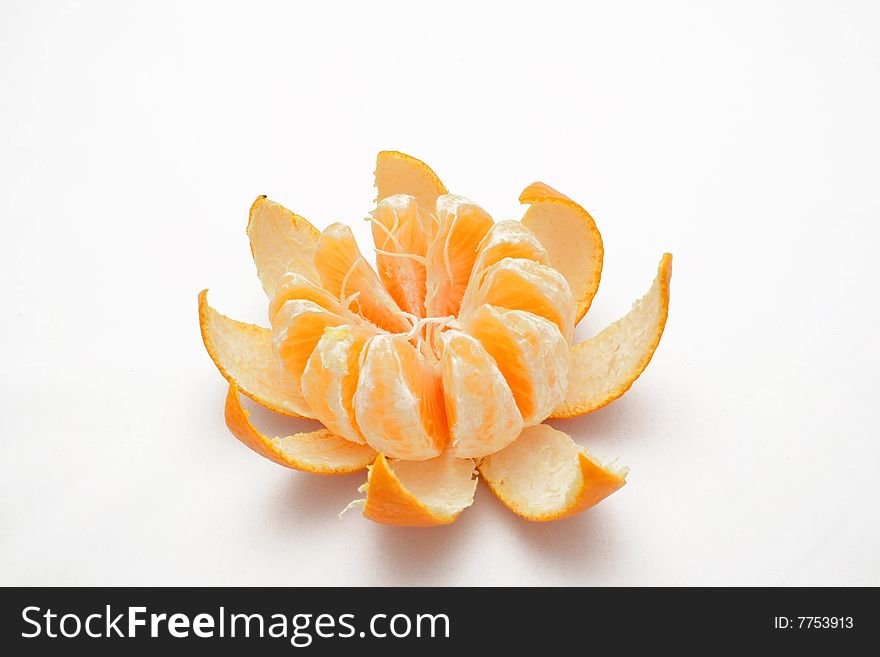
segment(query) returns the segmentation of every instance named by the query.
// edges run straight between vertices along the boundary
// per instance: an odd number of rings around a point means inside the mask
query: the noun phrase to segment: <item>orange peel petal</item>
[[[202,339],[208,353],[225,379],[254,401],[278,413],[292,417],[311,418],[309,411],[292,398],[290,388],[283,371],[274,354],[270,329],[230,319],[215,310],[207,302],[207,289],[199,293],[199,316]]]
[[[571,288],[576,307],[575,323],[579,322],[587,312],[598,289],[602,271],[604,250],[601,236],[594,220],[586,210],[571,199],[543,183],[537,181],[525,189],[519,197],[520,202],[530,205],[521,222],[534,232],[549,254],[552,265],[566,278]]]
[[[551,414],[550,419],[562,419],[585,414],[603,407],[623,395],[646,368],[659,344],[668,315],[672,266],[672,254],[666,253],[662,257],[657,274],[649,291],[635,303],[629,313],[607,327],[596,336],[572,347],[569,386],[565,399]]]
[[[250,412],[242,407],[237,387],[230,385],[225,404],[225,421],[231,432],[243,443],[257,453],[274,462],[286,467],[315,474],[328,475],[347,474],[363,470],[376,458],[376,452],[367,446],[357,444],[335,435],[323,428],[315,431],[298,433],[284,437],[270,438],[259,431],[249,420]]]
[[[274,298],[276,287],[286,272],[296,272],[313,281],[319,280],[313,261],[315,246],[321,233],[306,219],[294,213],[263,195],[257,198],[250,209],[247,231],[250,241],[251,250],[263,288],[270,299]]]
[[[499,500],[515,513],[526,520],[539,522],[565,518],[590,508],[624,485],[628,469],[605,466],[600,463],[566,434],[547,425],[542,424],[526,428],[515,442],[504,449],[483,459],[479,467],[480,473]]]
[[[448,191],[434,171],[427,164],[413,157],[397,151],[381,151],[377,157],[375,173],[375,185],[377,189],[377,202],[396,194],[407,194],[415,197],[422,215],[427,218],[434,214],[436,199]]]
[[[474,461],[470,459],[459,459],[446,454],[427,461],[394,461],[380,454],[369,469],[363,513],[366,518],[382,524],[401,526],[429,526],[449,524],[456,520],[462,511],[472,504],[477,481],[474,477]]]

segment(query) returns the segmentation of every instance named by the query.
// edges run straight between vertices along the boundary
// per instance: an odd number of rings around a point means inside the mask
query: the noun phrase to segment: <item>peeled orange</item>
[[[252,206],[247,228],[257,272],[269,301],[269,329],[225,318],[207,304],[206,290],[199,297],[200,326],[206,349],[229,384],[225,415],[231,432],[252,449],[280,465],[325,475],[369,469],[363,499],[354,502],[368,519],[387,524],[421,526],[451,523],[472,502],[478,473],[506,506],[528,521],[554,520],[585,510],[624,485],[626,469],[604,465],[565,434],[543,423],[548,419],[570,417],[595,410],[621,396],[643,371],[659,343],[668,313],[671,255],[665,254],[651,290],[626,315],[593,338],[572,346],[575,325],[589,308],[601,278],[604,247],[592,216],[573,200],[540,182],[528,186],[519,199],[529,205],[522,220],[495,222],[482,207],[463,197],[450,194],[429,166],[401,152],[382,151],[376,165],[377,204],[369,216],[377,269],[366,259],[349,227],[338,222],[319,232],[310,222],[262,196]],[[326,428],[281,438],[266,437],[251,422],[240,402],[239,392],[278,413],[318,419]]]

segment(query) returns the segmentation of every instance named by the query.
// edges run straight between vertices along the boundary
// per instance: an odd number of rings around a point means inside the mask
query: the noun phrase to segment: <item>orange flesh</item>
[[[497,365],[478,340],[461,331],[451,330],[442,335],[442,379],[445,397],[445,407],[451,442],[449,450],[453,456],[477,458],[493,453],[513,441],[521,431],[523,422],[512,393]]]
[[[292,272],[284,275],[280,280],[276,288],[274,297],[270,300],[269,309],[269,318],[271,322],[279,310],[286,302],[299,299],[311,301],[331,312],[337,314],[341,314],[342,308],[337,298],[320,286],[301,275]]]
[[[326,327],[339,325],[343,321],[339,316],[328,312],[313,302],[305,300],[293,300],[285,303],[276,314],[273,326],[273,343],[276,355],[286,374],[286,378],[291,390],[290,395],[308,406],[302,390],[301,377],[311,354],[321,337]]]
[[[574,309],[571,292],[565,279],[553,269],[527,259],[505,258],[488,269],[479,290],[478,299],[480,304],[488,304],[502,308],[528,311],[545,318],[557,325],[567,341],[571,342],[574,331]]]
[[[355,420],[353,401],[360,373],[360,356],[368,335],[348,325],[326,329],[311,355],[302,376],[303,392],[315,417],[335,434],[357,443],[365,442]]]
[[[426,226],[425,219],[429,224],[432,219],[421,216],[414,196],[397,195],[382,200],[373,213],[372,234],[377,251],[376,262],[379,275],[385,287],[401,308],[417,317],[423,317],[426,288],[426,266],[424,260],[427,249],[427,241],[432,227]]]
[[[518,221],[501,221],[492,226],[478,246],[477,254],[461,305],[460,314],[472,313],[479,304],[478,291],[488,269],[505,258],[518,258],[532,260],[543,265],[550,265],[549,257],[535,235]]]
[[[315,250],[315,264],[320,275],[323,286],[332,294],[342,301],[354,294],[358,295],[351,303],[351,308],[376,325],[391,332],[399,332],[408,330],[410,325],[390,294],[386,291],[376,273],[360,252],[350,228],[338,223],[330,226],[322,233]]]
[[[399,336],[379,335],[369,340],[362,354],[360,379],[354,397],[355,416],[363,436],[373,448],[395,458],[422,460],[432,458],[440,453],[445,445],[447,432],[442,388],[437,368],[426,362],[419,352],[405,339]]]
[[[428,251],[426,314],[431,318],[457,314],[477,256],[477,247],[493,224],[491,217],[481,208],[461,197],[446,195],[439,198],[437,204],[439,224],[438,231]]]
[[[484,304],[466,323],[467,330],[481,342],[486,351],[493,357],[511,390],[526,425],[535,424],[546,418],[563,398],[568,385],[569,347],[556,326],[547,320],[531,313],[518,310],[503,310]]]

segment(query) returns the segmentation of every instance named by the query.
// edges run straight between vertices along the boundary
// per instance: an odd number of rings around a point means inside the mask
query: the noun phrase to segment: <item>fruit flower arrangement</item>
[[[650,289],[626,315],[592,338],[573,345],[574,328],[588,310],[600,282],[604,246],[592,216],[573,200],[540,182],[525,188],[519,200],[529,206],[520,221],[494,221],[478,204],[450,193],[425,163],[399,152],[380,152],[375,173],[378,202],[370,217],[376,268],[363,256],[349,227],[337,222],[320,231],[302,217],[261,196],[252,205],[247,230],[257,273],[268,298],[270,329],[235,321],[209,307],[205,290],[199,296],[199,319],[205,347],[229,385],[225,408],[226,422],[232,433],[251,449],[282,466],[327,476],[368,470],[362,498],[352,502],[369,520],[392,525],[426,526],[452,523],[472,501],[480,478],[507,507],[526,520],[545,521],[566,517],[591,507],[624,485],[627,469],[605,465],[566,435],[543,421],[581,415],[603,407],[625,393],[648,364],[660,340],[667,319],[672,256],[665,253]],[[255,428],[241,402],[241,393],[278,414],[318,420],[324,428],[282,437],[268,437]]]

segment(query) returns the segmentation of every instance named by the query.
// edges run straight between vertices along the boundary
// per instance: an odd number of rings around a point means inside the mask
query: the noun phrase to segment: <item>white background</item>
[[[524,584],[880,585],[880,425],[877,407],[880,184],[880,4],[875,2],[637,3],[236,3],[4,2],[0,6],[0,279],[2,283],[0,334],[0,584]],[[592,336],[647,290],[663,250],[675,253],[670,320],[654,361],[625,398],[585,418],[555,423],[598,454],[632,466],[628,485],[593,511],[559,523],[529,524],[508,513],[484,487],[456,525],[428,530],[384,528],[342,509],[364,477],[321,478],[285,470],[251,453],[228,434],[221,416],[226,385],[203,350],[197,325],[196,294],[209,286],[215,307],[232,316],[265,324],[266,307],[243,233],[248,207],[263,192],[323,227],[335,219],[355,223],[365,249],[375,153],[396,148],[429,161],[452,191],[475,198],[497,218],[519,218],[518,192],[540,178],[584,204],[596,218],[607,247],[602,287],[579,335]],[[306,426],[256,415],[275,432]]]

